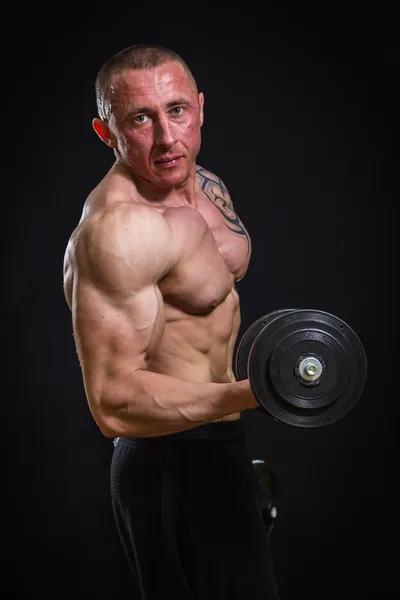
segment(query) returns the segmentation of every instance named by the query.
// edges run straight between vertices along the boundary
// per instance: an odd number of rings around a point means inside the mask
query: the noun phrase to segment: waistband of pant
[[[162,443],[166,441],[178,442],[183,441],[197,441],[201,440],[208,441],[242,441],[245,435],[245,426],[243,420],[241,418],[231,421],[221,421],[208,423],[183,431],[160,436],[134,438],[126,436],[114,439],[114,446],[117,442],[132,443],[136,443],[149,440]]]

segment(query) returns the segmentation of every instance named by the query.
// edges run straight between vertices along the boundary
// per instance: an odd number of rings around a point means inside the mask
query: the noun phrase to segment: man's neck
[[[162,188],[155,185],[151,182],[143,178],[137,176],[124,165],[117,161],[114,167],[115,171],[119,172],[133,182],[141,199],[148,204],[155,207],[178,207],[183,206],[196,207],[195,193],[196,173],[196,165],[193,164],[188,177],[181,185],[170,188]]]

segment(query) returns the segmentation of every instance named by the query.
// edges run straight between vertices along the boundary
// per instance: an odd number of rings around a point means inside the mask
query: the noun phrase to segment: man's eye
[[[134,121],[138,123],[144,123],[146,121],[147,117],[146,115],[139,115],[135,117]]]
[[[175,115],[179,115],[183,112],[183,108],[178,106],[179,107],[176,107],[172,108],[171,112]]]

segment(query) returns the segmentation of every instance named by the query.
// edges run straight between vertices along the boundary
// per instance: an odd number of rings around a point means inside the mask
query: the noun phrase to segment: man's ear
[[[200,114],[200,123],[202,127],[204,120],[204,94],[201,92],[200,91],[198,98],[199,102]]]
[[[109,147],[114,148],[117,144],[116,138],[112,133],[107,123],[99,118],[94,118],[92,122],[93,129],[102,141]]]

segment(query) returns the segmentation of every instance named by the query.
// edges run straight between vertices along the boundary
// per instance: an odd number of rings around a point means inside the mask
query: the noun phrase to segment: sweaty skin
[[[238,419],[242,410],[258,406],[247,382],[236,382],[232,370],[233,351],[240,324],[240,305],[234,283],[244,277],[251,257],[251,239],[234,210],[228,190],[217,176],[196,164],[203,118],[203,96],[198,94],[180,64],[170,62],[153,69],[126,72],[113,79],[111,104],[112,114],[108,123],[95,118],[93,125],[100,139],[114,150],[116,162],[86,200],[80,221],[67,244],[64,261],[64,293],[72,315],[74,333],[87,399],[95,420],[105,436],[155,436],[185,430],[209,421]]]

